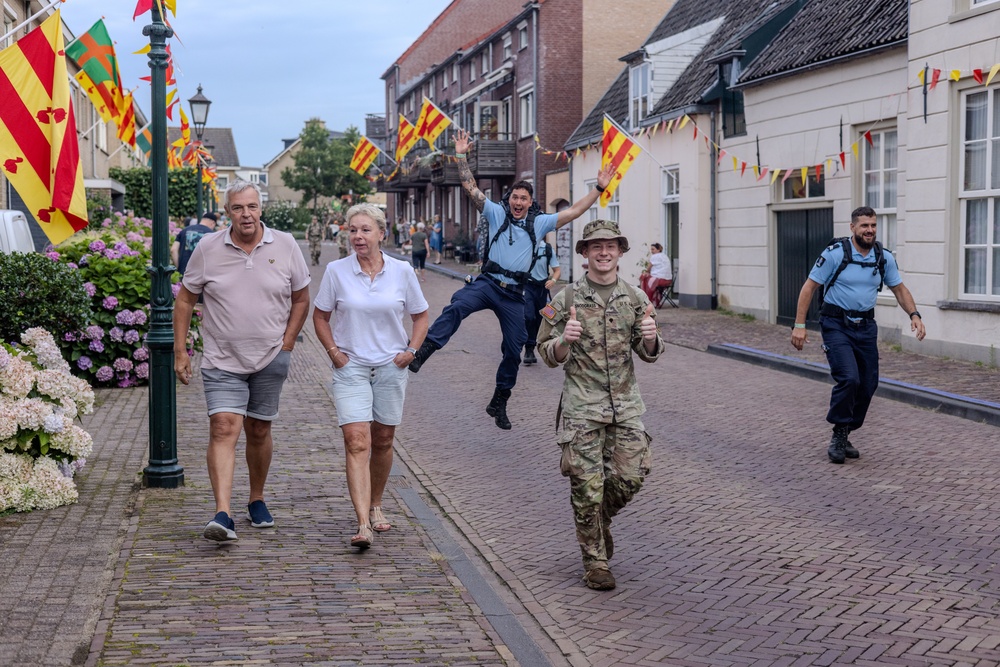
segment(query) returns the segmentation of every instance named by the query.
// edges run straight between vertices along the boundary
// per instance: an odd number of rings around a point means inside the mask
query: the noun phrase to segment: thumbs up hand
[[[653,304],[648,304],[645,310],[644,316],[640,324],[640,328],[643,340],[648,341],[656,340],[657,334],[657,326],[652,314],[653,312]]]
[[[567,345],[580,339],[583,330],[582,325],[576,318],[577,316],[575,306],[571,306],[569,312],[569,318],[566,323],[562,337],[563,342]]]

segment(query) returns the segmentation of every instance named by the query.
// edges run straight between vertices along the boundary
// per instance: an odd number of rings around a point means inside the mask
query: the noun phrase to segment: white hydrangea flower
[[[56,370],[69,373],[69,366],[63,356],[52,335],[44,329],[37,327],[29,329],[22,333],[21,342],[30,347],[39,363],[43,368]]]
[[[21,430],[36,431],[41,430],[46,416],[52,414],[51,405],[38,398],[24,398],[13,403],[13,408],[12,412]]]
[[[11,356],[7,364],[0,371],[0,389],[4,394],[17,398],[24,398],[30,393],[34,386],[36,373],[34,368],[31,364],[17,356]]]
[[[50,446],[55,448],[75,458],[86,458],[90,456],[93,450],[93,441],[91,436],[85,430],[74,424],[70,423],[67,428],[59,433],[54,434],[50,440]]]
[[[67,419],[60,415],[52,413],[44,418],[42,427],[44,432],[51,434],[62,432],[66,426]]]

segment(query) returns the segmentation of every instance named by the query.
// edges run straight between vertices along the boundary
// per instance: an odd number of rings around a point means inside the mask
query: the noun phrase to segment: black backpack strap
[[[493,245],[506,230],[511,234],[511,243],[513,242],[512,229],[508,229],[513,225],[523,226],[515,220],[505,207],[506,216],[503,223],[493,237],[487,244],[480,270],[480,273],[495,273],[511,278],[515,283],[523,284],[528,281],[537,259],[536,239],[534,225],[537,214],[534,203],[526,216],[523,227],[528,234],[532,248],[532,258],[531,263],[527,271],[520,272],[508,270],[489,258],[489,254]]]
[[[884,284],[886,265],[887,260],[886,260],[883,248],[880,242],[875,241],[875,257],[877,269],[880,276],[880,280],[878,288],[878,292],[882,291]]]

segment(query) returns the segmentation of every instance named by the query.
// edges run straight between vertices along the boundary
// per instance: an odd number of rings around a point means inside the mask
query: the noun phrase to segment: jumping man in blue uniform
[[[825,286],[820,322],[824,348],[835,384],[826,420],[833,425],[833,434],[827,452],[831,463],[843,464],[846,458],[859,458],[860,454],[848,440],[849,433],[861,427],[878,383],[877,327],[874,316],[877,294],[883,283],[892,291],[898,303],[908,315],[917,340],[924,340],[926,331],[912,294],[902,282],[895,258],[876,241],[877,218],[873,209],[866,206],[852,211],[850,239],[838,240],[826,248],[816,262],[800,292],[791,340],[793,346],[800,351],[808,340],[805,321],[816,287]]]
[[[526,342],[524,286],[532,269],[537,241],[551,231],[576,219],[593,205],[610,182],[615,170],[610,165],[598,172],[597,186],[570,207],[555,214],[543,214],[533,200],[533,188],[526,180],[514,183],[501,203],[490,202],[479,188],[466,159],[466,153],[472,142],[466,130],[459,130],[456,135],[455,146],[460,178],[466,192],[489,223],[486,257],[479,276],[456,292],[447,306],[431,327],[426,338],[408,369],[417,373],[431,354],[445,345],[466,317],[481,310],[490,309],[497,315],[502,331],[502,359],[496,375],[496,387],[492,400],[486,409],[498,427],[506,430],[512,428],[506,410],[507,402],[516,383],[521,351]]]

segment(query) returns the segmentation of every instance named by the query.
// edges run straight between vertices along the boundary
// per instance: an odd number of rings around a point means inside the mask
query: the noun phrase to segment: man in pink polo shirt
[[[310,273],[300,249],[291,234],[269,229],[261,223],[261,196],[257,185],[237,180],[225,190],[225,210],[233,222],[230,228],[205,236],[195,249],[189,261],[175,303],[173,316],[175,373],[183,384],[188,384],[193,374],[185,346],[193,308],[201,294],[204,300],[202,376],[210,421],[208,469],[218,511],[202,532],[206,540],[227,541],[238,539],[230,508],[238,436],[243,429],[246,433],[246,456],[251,484],[247,516],[254,528],[272,527],[275,523],[264,502],[264,487],[272,456],[271,422],[277,418],[280,392],[289,369],[290,354],[308,313]]]

